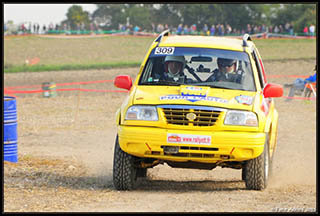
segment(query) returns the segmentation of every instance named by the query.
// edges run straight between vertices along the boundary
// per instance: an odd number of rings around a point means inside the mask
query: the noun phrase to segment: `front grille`
[[[173,154],[169,154],[163,153],[166,155],[174,156],[179,157],[200,158],[213,158],[216,156],[213,154],[209,154],[193,153],[181,153]]]
[[[167,107],[169,108],[163,108],[164,115],[168,124],[180,125],[193,126],[211,126],[215,125],[215,124],[218,119],[221,112],[221,110],[217,109],[218,110],[213,109],[209,110],[210,109],[204,109],[193,107],[193,109],[185,108],[187,109],[181,108],[171,108]],[[197,116],[194,120],[190,120],[185,116],[189,113],[193,113]]]

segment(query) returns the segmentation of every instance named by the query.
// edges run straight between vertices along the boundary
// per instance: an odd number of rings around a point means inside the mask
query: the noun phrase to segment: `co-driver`
[[[237,73],[237,60],[233,59],[219,58],[217,60],[218,69],[216,69],[214,70],[212,75],[205,81],[208,82],[214,82],[223,81],[232,82],[241,83],[242,79],[242,71],[238,71]]]

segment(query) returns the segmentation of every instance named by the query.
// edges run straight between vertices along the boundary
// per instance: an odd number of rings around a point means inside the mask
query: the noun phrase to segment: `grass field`
[[[264,61],[269,60],[291,60],[298,59],[303,60],[316,59],[316,39],[258,39],[256,40],[252,39],[258,48],[261,55]]]
[[[123,36],[115,37],[113,36],[85,38],[49,38],[34,36],[26,36],[24,37],[6,37],[4,40],[4,72],[35,71],[65,70],[72,69],[100,69],[116,67],[122,67],[139,66],[152,42],[156,38],[150,37],[137,37]],[[316,39],[256,39],[254,41],[259,50],[262,57],[265,61],[272,60],[303,59],[316,59]],[[40,58],[39,64],[32,66],[25,66],[25,60],[35,58]]]

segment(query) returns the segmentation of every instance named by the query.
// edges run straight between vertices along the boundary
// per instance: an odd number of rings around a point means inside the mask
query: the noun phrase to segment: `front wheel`
[[[243,180],[245,180],[246,187],[249,189],[258,190],[262,190],[266,188],[268,183],[270,167],[269,145],[269,139],[267,134],[266,136],[266,140],[264,146],[264,150],[262,154],[258,157],[247,161],[243,170]]]
[[[146,178],[147,176],[147,168],[137,168],[137,177],[139,177]]]
[[[128,154],[121,149],[119,144],[118,137],[119,136],[116,137],[114,153],[113,170],[113,183],[116,189],[119,190],[131,190],[135,188],[137,183],[137,169],[134,165],[135,160],[134,156]]]
[[[242,180],[245,181],[246,175],[246,166],[243,166],[242,171]]]

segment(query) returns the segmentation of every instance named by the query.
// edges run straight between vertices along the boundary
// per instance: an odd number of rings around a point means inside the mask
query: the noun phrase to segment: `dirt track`
[[[278,144],[274,161],[274,175],[265,191],[251,191],[246,189],[239,170],[217,168],[211,171],[187,169],[173,169],[166,165],[160,165],[148,171],[148,179],[142,181],[138,190],[119,192],[112,186],[112,170],[114,142],[116,133],[115,122],[115,112],[127,93],[104,93],[70,91],[59,92],[56,98],[43,98],[41,94],[17,94],[18,128],[18,142],[19,162],[16,164],[5,162],[4,167],[4,212],[144,212],[263,212],[286,211],[316,211],[316,101],[294,100],[288,103],[282,98],[276,98],[276,107],[279,113],[279,125]],[[119,74],[128,74],[134,77],[139,68],[113,70],[53,72],[4,74],[4,87],[32,85],[40,85],[44,82],[53,81],[57,83],[80,82],[112,79]],[[315,63],[311,61],[297,61],[293,62],[281,62],[265,63],[268,75],[310,75]],[[111,83],[86,85],[64,86],[64,88],[83,88],[116,90]],[[267,81],[281,84],[292,82],[294,78],[271,78]],[[284,89],[287,96],[289,89]]]

